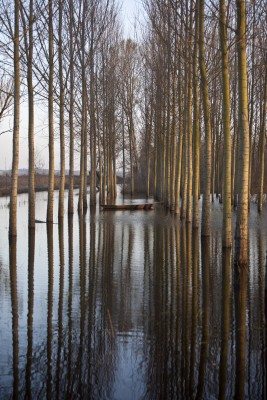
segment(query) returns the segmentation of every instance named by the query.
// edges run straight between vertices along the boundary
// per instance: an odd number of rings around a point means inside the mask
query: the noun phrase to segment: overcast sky
[[[47,111],[43,105],[42,110],[35,108],[35,151],[40,161],[44,164],[44,168],[48,168],[48,138]],[[0,133],[10,128],[10,132],[0,135],[0,169],[11,169],[12,161],[12,134],[13,118],[5,118],[0,125]],[[141,0],[121,0],[121,17],[124,27],[124,33],[125,37],[133,37],[134,31],[134,21],[141,4]],[[28,146],[27,123],[27,100],[26,97],[21,105],[21,116],[20,141],[19,168],[28,168]],[[55,145],[55,168],[59,170],[59,144],[56,140]],[[67,142],[66,145],[66,168],[68,168],[68,157]],[[79,169],[79,161],[77,156],[75,168]]]

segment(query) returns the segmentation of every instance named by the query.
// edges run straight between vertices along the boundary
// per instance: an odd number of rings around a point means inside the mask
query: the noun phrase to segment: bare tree
[[[13,63],[14,61],[14,111],[13,134],[13,147],[12,170],[11,190],[10,199],[10,206],[9,229],[9,236],[17,236],[17,203],[18,181],[18,173],[19,151],[19,141],[20,119],[20,61],[19,52],[20,30],[20,7],[19,0],[14,0],[14,34],[13,38],[14,52]]]

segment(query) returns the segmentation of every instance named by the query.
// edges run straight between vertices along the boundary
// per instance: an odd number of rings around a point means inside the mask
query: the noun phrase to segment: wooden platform
[[[154,204],[157,204],[155,203],[142,203],[138,204],[139,203],[135,204],[103,204],[99,205],[101,206],[103,210],[149,210],[153,209]]]

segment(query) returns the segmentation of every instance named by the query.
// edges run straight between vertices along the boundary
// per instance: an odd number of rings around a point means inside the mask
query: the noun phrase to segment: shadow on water
[[[266,398],[266,291],[265,280],[267,243],[260,227],[250,231],[250,261],[247,269],[234,270],[232,250],[221,251],[221,235],[213,229],[211,239],[201,238],[199,231],[158,209],[151,212],[113,212],[106,214],[92,210],[85,216],[68,216],[57,223],[40,226],[28,235],[28,257],[23,258],[21,237],[9,242],[9,258],[1,251],[1,287],[6,287],[0,298],[4,330],[0,331],[1,341],[0,376],[1,398],[74,398],[111,399],[149,399]],[[13,328],[10,336],[8,326]],[[14,364],[9,367],[11,358]]]

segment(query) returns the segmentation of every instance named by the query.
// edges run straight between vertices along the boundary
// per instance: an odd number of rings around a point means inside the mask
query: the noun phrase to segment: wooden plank
[[[151,210],[153,207],[154,203],[142,203],[140,204],[101,204],[101,206],[103,209],[104,210],[142,210],[140,209],[147,210]]]

